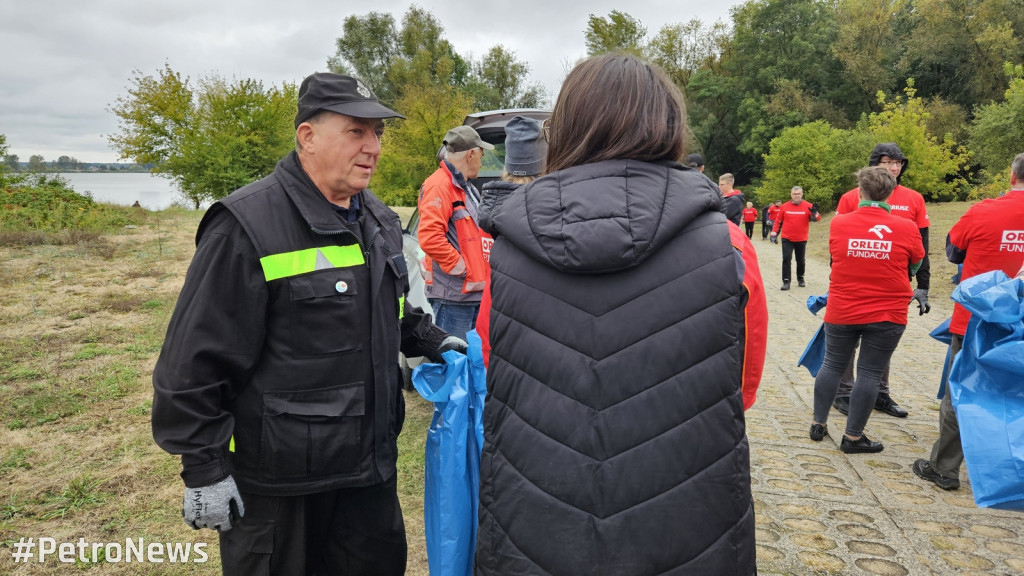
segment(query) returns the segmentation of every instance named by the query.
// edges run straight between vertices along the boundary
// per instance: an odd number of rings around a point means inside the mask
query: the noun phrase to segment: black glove
[[[916,300],[919,306],[919,316],[930,312],[930,306],[928,300],[928,289],[915,289],[913,295],[911,302],[912,303]]]
[[[244,517],[244,506],[236,485],[232,477],[228,477],[214,484],[197,488],[186,488],[183,503],[182,515],[187,524],[196,529],[209,528],[224,532],[231,530],[232,526],[232,516]]]
[[[774,244],[778,244],[778,234],[774,232],[773,231],[770,235],[770,242]]]

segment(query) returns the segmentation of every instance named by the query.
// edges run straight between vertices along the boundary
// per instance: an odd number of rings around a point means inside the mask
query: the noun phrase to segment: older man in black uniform
[[[358,79],[320,72],[302,81],[295,120],[297,150],[281,160],[271,175],[238,190],[210,207],[198,228],[196,253],[187,275],[154,374],[153,431],[157,443],[168,452],[181,455],[186,489],[182,514],[193,527],[219,529],[224,574],[403,574],[406,566],[406,539],[396,486],[397,437],[405,417],[397,353],[438,358],[445,349],[465,349],[465,343],[434,327],[429,316],[405,302],[408,285],[399,218],[366,188],[378,161],[384,118],[402,116],[380,104]]]

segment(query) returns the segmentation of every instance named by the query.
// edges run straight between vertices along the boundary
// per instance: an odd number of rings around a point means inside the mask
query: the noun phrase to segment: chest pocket
[[[327,269],[304,275],[287,278],[290,303],[290,319],[288,320],[296,355],[302,357],[338,354],[360,349],[363,343],[358,338],[369,334],[369,315],[367,297],[370,288],[365,285],[368,275],[365,267]]]
[[[408,271],[407,263],[402,253],[396,253],[389,256],[388,261],[388,270],[393,281],[395,291],[393,297],[393,299],[397,307],[397,312],[396,316],[400,321],[404,314],[404,308],[405,294],[409,288]]]

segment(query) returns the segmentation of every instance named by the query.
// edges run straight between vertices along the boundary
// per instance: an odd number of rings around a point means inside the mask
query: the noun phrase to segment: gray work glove
[[[232,526],[232,514],[239,518],[244,517],[244,506],[233,477],[230,476],[214,484],[197,488],[190,488],[186,487],[182,512],[185,522],[195,529],[209,528],[224,532],[231,530]]]
[[[449,336],[444,339],[438,348],[437,355],[440,356],[447,351],[455,351],[465,355],[468,351],[468,343],[462,339],[455,336]]]
[[[914,290],[911,302],[912,304],[915,300],[918,302],[919,310],[919,316],[926,314],[930,311],[930,306],[928,302],[928,290],[919,288]]]
[[[770,234],[770,242],[774,244],[778,244],[778,234],[774,232]]]

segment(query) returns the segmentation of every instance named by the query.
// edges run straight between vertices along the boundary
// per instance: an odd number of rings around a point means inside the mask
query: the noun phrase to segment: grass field
[[[52,537],[61,542],[123,542],[127,537],[152,542],[208,543],[209,560],[202,564],[74,563],[77,568],[104,574],[220,574],[215,533],[191,530],[180,518],[182,487],[178,460],[155,447],[150,430],[151,376],[168,321],[194,249],[194,232],[202,213],[173,209],[145,215],[140,224],[111,234],[67,244],[0,245],[0,487],[0,574],[65,574],[72,568],[51,558],[47,563],[12,563],[12,545],[22,538]],[[422,510],[423,450],[432,407],[415,393],[407,393],[408,417],[400,441],[399,484],[410,543],[409,575],[427,574]],[[943,247],[947,230],[966,209],[966,204],[928,205],[931,216],[932,299],[948,298],[955,267],[945,262]],[[813,226],[809,247],[810,257],[826,259],[828,218]],[[412,209],[399,209],[405,219]]]

